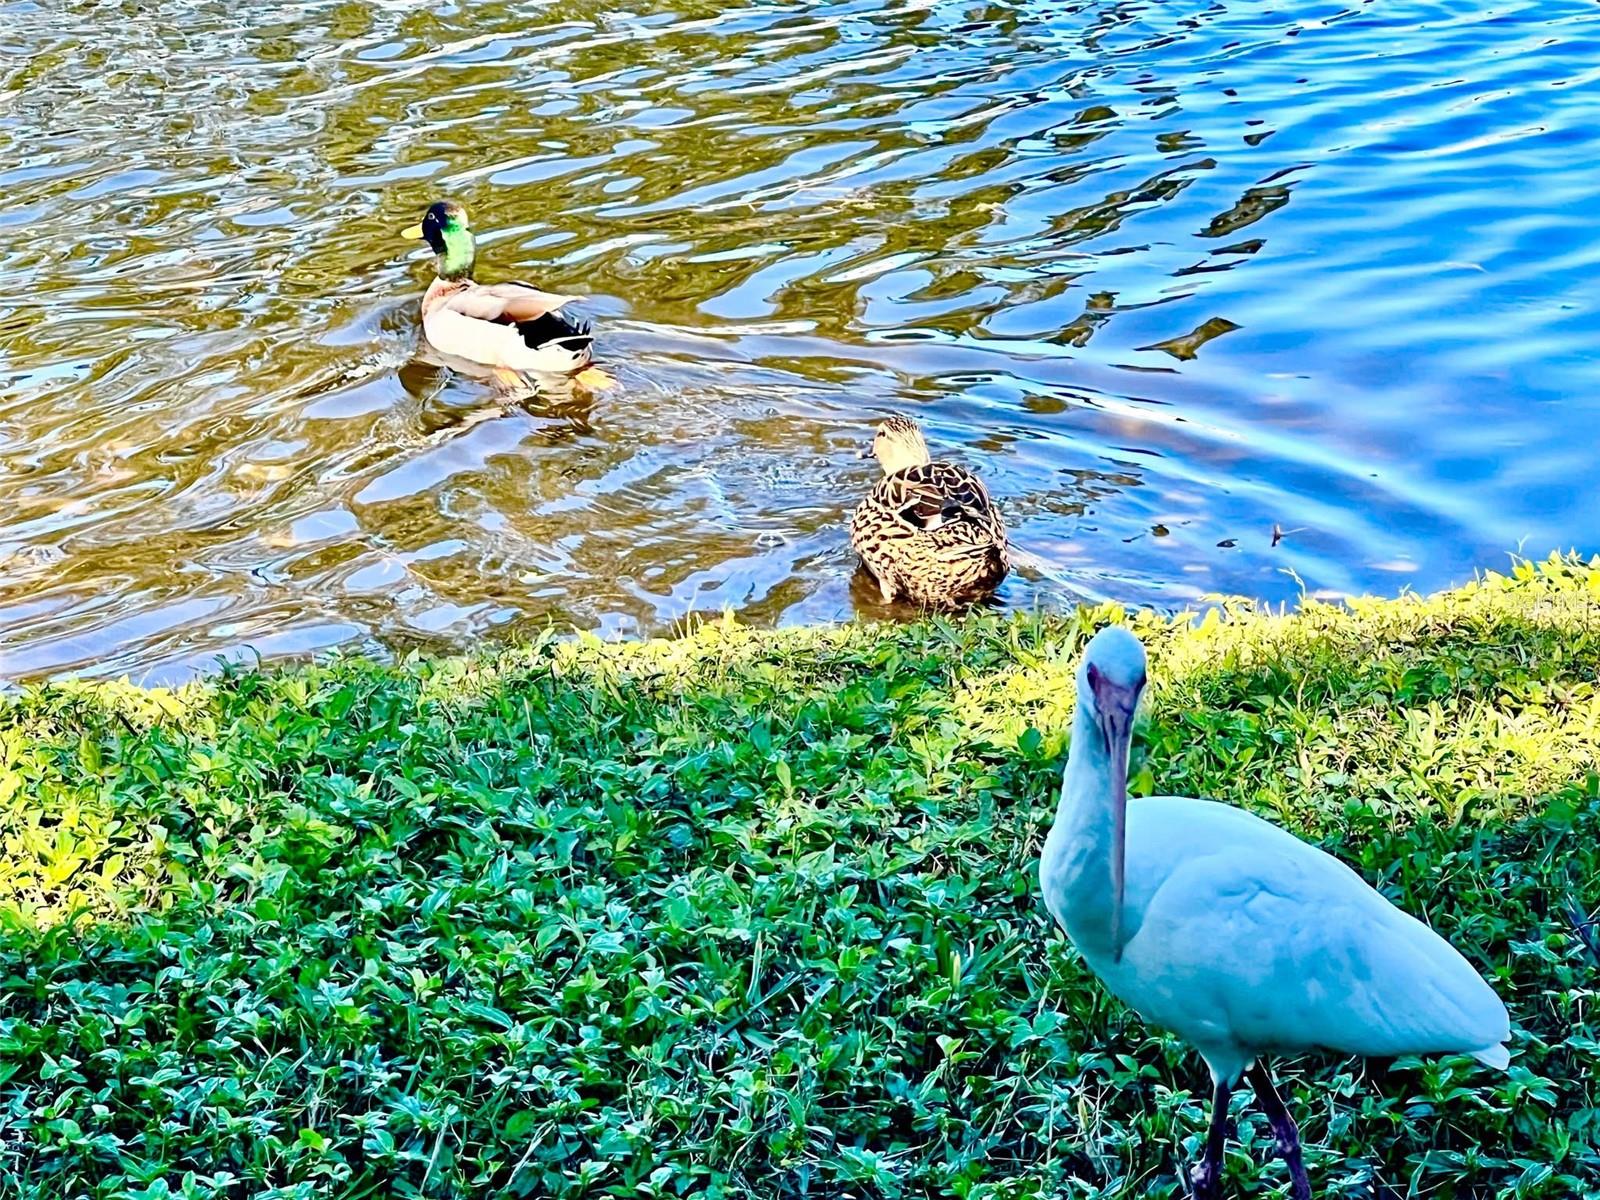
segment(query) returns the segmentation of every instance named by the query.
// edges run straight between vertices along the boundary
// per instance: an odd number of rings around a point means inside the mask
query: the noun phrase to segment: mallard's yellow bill
[[[410,240],[420,240],[424,237],[422,228],[420,224],[405,228],[400,235],[402,238]]]

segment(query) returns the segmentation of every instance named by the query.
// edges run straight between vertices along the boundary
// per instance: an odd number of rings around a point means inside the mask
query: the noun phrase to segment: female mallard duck
[[[866,568],[876,578],[885,603],[900,597],[932,607],[951,607],[979,598],[996,589],[1010,568],[1003,519],[980,481],[970,471],[950,463],[933,461],[918,425],[905,416],[891,416],[878,427],[871,449],[886,474],[856,509],[851,524],[851,541]]]
[[[472,280],[476,248],[465,208],[453,201],[438,201],[429,206],[420,225],[404,230],[403,237],[426,240],[437,256],[437,276],[421,300],[422,327],[430,345],[445,354],[499,371],[574,375],[591,367],[593,338],[588,325],[564,315],[561,310],[577,297],[549,293],[520,282],[486,285]]]

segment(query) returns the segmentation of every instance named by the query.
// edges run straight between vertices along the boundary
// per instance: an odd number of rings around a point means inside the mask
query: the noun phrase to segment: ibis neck
[[[1112,787],[1112,765],[1106,739],[1086,705],[1080,702],[1075,713],[1071,743],[1056,818],[1046,841],[1043,870],[1049,887],[1061,897],[1061,918],[1074,942],[1083,950],[1110,950],[1112,941],[1114,827],[1115,803]]]

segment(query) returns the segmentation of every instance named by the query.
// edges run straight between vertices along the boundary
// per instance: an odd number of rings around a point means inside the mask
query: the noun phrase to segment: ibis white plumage
[[[1126,781],[1133,717],[1146,681],[1145,649],[1129,631],[1112,625],[1091,639],[1079,668],[1074,726],[1057,817],[1045,843],[1039,872],[1048,908],[1105,986],[1148,1021],[1176,1033],[1196,1048],[1209,1066],[1215,1089],[1212,1119],[1202,1162],[1191,1175],[1196,1200],[1218,1197],[1229,1093],[1247,1076],[1272,1127],[1296,1200],[1312,1200],[1296,1128],[1259,1059],[1266,1054],[1324,1050],[1356,1055],[1463,1053],[1502,1070],[1509,1064],[1507,1009],[1487,982],[1442,937],[1389,902],[1340,861],[1249,812],[1213,801],[1174,797],[1127,798]]]

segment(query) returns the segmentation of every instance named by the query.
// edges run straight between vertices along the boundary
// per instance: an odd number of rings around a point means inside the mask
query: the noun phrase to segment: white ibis
[[[1073,733],[1056,820],[1045,843],[1039,872],[1047,907],[1104,985],[1148,1021],[1180,1035],[1204,1057],[1215,1085],[1213,1112],[1202,1161],[1191,1177],[1196,1200],[1216,1200],[1220,1183],[1229,1096],[1248,1075],[1288,1169],[1295,1200],[1312,1200],[1296,1128],[1260,1059],[1265,1054],[1327,1050],[1349,1055],[1464,1053],[1500,1070],[1509,1064],[1507,1009],[1486,981],[1443,938],[1393,905],[1337,859],[1248,812],[1214,801],[1175,797],[1126,798],[1132,721],[1146,681],[1146,654],[1136,636],[1113,625],[1091,639],[1079,668]]]

